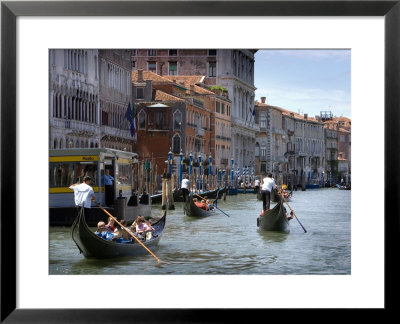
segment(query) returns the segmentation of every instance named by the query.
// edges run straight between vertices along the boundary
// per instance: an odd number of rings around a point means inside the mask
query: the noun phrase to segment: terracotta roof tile
[[[153,72],[149,71],[143,71],[143,79],[146,80],[152,80],[153,82],[168,83],[173,83],[170,80]],[[138,71],[136,70],[137,71],[132,71],[132,82],[138,82]]]
[[[159,90],[156,90],[155,96],[155,100],[157,101],[168,102],[174,102],[178,101],[181,102],[186,101],[182,99],[164,92]]]

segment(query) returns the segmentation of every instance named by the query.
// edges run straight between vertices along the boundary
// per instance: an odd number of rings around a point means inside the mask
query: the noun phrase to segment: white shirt
[[[258,180],[259,179],[255,180],[255,186],[259,186],[260,185],[260,181]]]
[[[82,183],[78,185],[73,185],[69,187],[70,189],[74,191],[74,195],[75,205],[78,206],[82,206],[82,205],[86,208],[91,208],[91,197],[94,196],[94,192],[92,188],[93,187],[91,187],[85,183]]]
[[[181,184],[181,188],[189,189],[190,185],[190,183],[189,179],[183,179]]]
[[[262,190],[266,190],[270,192],[272,191],[272,189],[276,188],[276,186],[275,182],[273,178],[272,178],[267,177],[263,179],[263,181]]]

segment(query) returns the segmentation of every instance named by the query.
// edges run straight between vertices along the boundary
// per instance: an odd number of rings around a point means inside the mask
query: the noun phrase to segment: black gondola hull
[[[267,231],[277,231],[282,232],[289,233],[290,229],[289,228],[289,223],[286,217],[284,207],[282,201],[280,201],[271,209],[266,212],[263,217],[258,217],[257,221],[257,225],[261,229]]]
[[[79,249],[86,258],[97,258],[101,259],[106,258],[111,258],[127,256],[136,256],[146,254],[150,253],[139,243],[134,240],[135,243],[129,244],[124,244],[106,240],[96,235],[88,226],[85,220],[84,212],[78,214],[78,216],[71,229],[72,237]],[[155,229],[152,239],[149,240],[142,243],[151,251],[155,250],[161,238],[165,226],[166,216],[166,211],[163,217],[151,226]]]

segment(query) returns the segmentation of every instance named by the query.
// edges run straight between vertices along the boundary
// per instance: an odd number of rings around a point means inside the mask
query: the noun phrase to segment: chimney
[[[143,82],[143,70],[142,69],[138,69],[138,82]]]
[[[264,105],[265,104],[266,98],[267,97],[261,97],[261,101]]]
[[[308,114],[306,112],[304,115],[304,119],[308,119]]]

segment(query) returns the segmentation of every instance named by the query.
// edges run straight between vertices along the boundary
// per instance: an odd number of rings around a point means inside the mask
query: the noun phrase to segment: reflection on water
[[[212,216],[204,218],[190,218],[183,215],[183,203],[175,203],[175,210],[168,211],[166,227],[158,248],[154,253],[163,261],[159,264],[150,254],[134,257],[126,257],[108,260],[85,259],[71,239],[69,228],[50,227],[50,251],[49,270],[50,274],[172,274],[178,275],[203,274],[350,274],[351,265],[350,226],[350,191],[331,189],[319,189],[294,192],[293,199],[289,204],[307,231],[305,234],[296,219],[290,220],[290,233],[268,232],[260,230],[256,225],[256,220],[260,212],[262,203],[252,194],[240,194],[236,196],[227,196],[227,200],[219,202],[218,207],[230,216],[229,217],[218,211]],[[153,217],[163,214],[160,205],[153,208]]]

